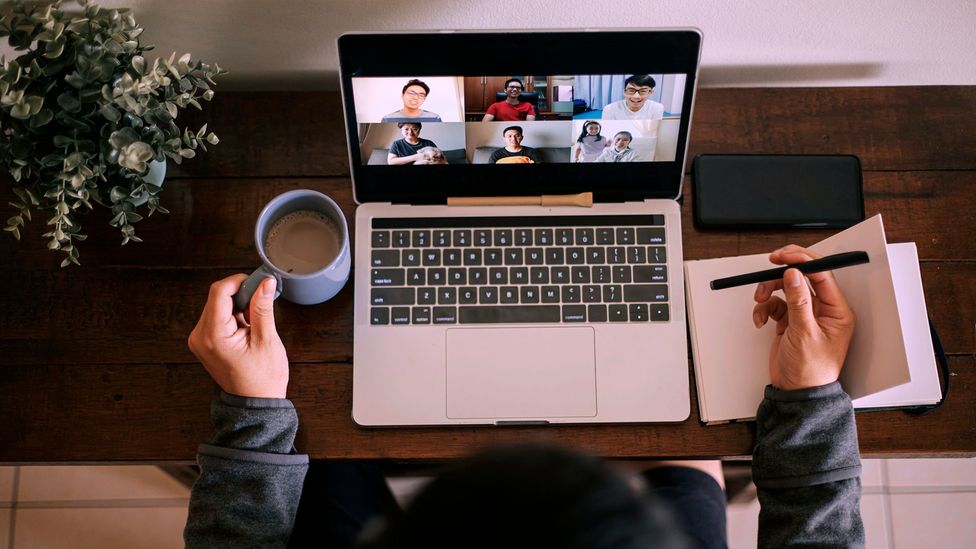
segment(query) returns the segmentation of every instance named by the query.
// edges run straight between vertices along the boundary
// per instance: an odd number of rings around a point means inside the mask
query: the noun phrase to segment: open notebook
[[[840,381],[857,408],[880,408],[938,403],[941,394],[914,243],[886,244],[881,216],[878,215],[808,248],[822,255],[859,250],[868,252],[870,263],[833,271],[834,275],[858,317],[857,325]],[[684,262],[688,313],[701,419],[708,424],[753,418],[769,381],[768,355],[775,332],[775,322],[756,330],[751,320],[755,285],[712,291],[708,283],[714,279],[774,267],[768,260],[768,254],[753,255]]]

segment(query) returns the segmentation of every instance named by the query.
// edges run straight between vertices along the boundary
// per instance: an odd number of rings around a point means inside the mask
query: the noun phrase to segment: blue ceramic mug
[[[348,228],[344,214],[332,199],[317,191],[302,189],[286,192],[272,199],[259,214],[255,227],[255,244],[262,263],[248,278],[233,297],[235,310],[246,311],[254,292],[263,280],[271,276],[277,280],[276,295],[297,304],[318,304],[332,298],[343,288],[349,277],[351,261]]]

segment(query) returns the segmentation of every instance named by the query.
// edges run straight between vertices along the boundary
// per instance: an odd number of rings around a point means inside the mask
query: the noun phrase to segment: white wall
[[[976,84],[976,38],[976,0],[828,0],[811,2],[772,0],[649,0],[645,2],[616,3],[587,0],[416,0],[409,2],[371,0],[101,0],[103,7],[132,7],[137,19],[146,29],[142,41],[158,45],[154,53],[191,52],[195,57],[216,62],[232,72],[222,79],[221,89],[336,89],[337,81],[336,39],[341,32],[457,29],[614,28],[696,26],[704,32],[702,86],[834,86]],[[390,55],[408,55],[393,50]]]
[[[356,100],[356,121],[368,123],[381,121],[383,117],[403,107],[402,94],[403,86],[411,79],[418,78],[431,89],[421,108],[439,115],[442,122],[463,122],[463,77],[430,77],[416,76],[389,78],[385,77],[353,78],[353,93]]]

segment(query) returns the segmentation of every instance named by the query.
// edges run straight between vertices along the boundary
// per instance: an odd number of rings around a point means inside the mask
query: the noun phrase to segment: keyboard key
[[[430,246],[430,242],[431,234],[429,230],[414,230],[412,237],[412,243],[413,247],[421,248]]]
[[[448,284],[456,286],[463,285],[467,284],[467,270],[463,268],[450,268],[447,273],[448,279]]]
[[[569,267],[551,267],[551,282],[554,284],[565,284],[570,282],[569,273]]]
[[[431,320],[431,307],[412,307],[412,322],[415,324],[430,324]]]
[[[466,266],[477,266],[482,264],[482,249],[472,248],[464,251],[463,264]]]
[[[471,230],[454,230],[453,233],[453,245],[457,247],[466,247],[471,245]]]
[[[665,229],[660,227],[656,227],[654,228],[638,228],[636,232],[636,240],[637,244],[665,244]]]
[[[376,305],[413,305],[415,297],[415,290],[412,288],[371,288],[371,304]]]
[[[390,231],[372,231],[371,238],[371,244],[373,248],[386,248],[390,247]]]
[[[445,287],[438,289],[438,305],[452,305],[457,303],[457,297],[456,288],[450,287]]]
[[[506,247],[512,245],[512,231],[508,229],[495,229],[494,232],[494,246]]]
[[[402,254],[404,266],[419,266],[421,262],[421,254],[419,250],[413,249],[409,249],[407,250],[403,250]]]
[[[607,266],[593,266],[592,269],[592,273],[591,282],[596,283],[603,284],[611,282],[611,268]]]
[[[531,229],[517,229],[514,233],[514,237],[515,245],[520,246],[533,246],[533,234]]]
[[[606,263],[611,264],[622,264],[626,262],[626,249],[621,246],[616,246],[607,248],[607,259]]]
[[[573,285],[568,285],[561,288],[561,295],[563,303],[581,303],[580,287]]]
[[[402,286],[405,282],[405,276],[406,274],[404,269],[392,268],[388,269],[371,269],[371,277],[372,285],[377,286]]]
[[[474,287],[464,287],[459,290],[458,295],[458,302],[461,304],[476,304],[478,300],[478,289]]]
[[[633,264],[641,264],[646,263],[646,249],[643,247],[627,247],[627,259],[628,263]]]
[[[601,301],[602,296],[601,287],[597,285],[585,285],[582,289],[582,298],[583,302],[590,303],[597,303]]]
[[[578,245],[588,246],[592,245],[595,241],[594,230],[589,228],[583,228],[579,229],[576,229],[576,236],[575,243]]]
[[[553,244],[553,233],[552,229],[536,229],[534,233],[535,235],[535,245],[540,246],[549,246]]]
[[[400,255],[397,250],[372,250],[371,255],[371,265],[375,267],[386,266],[400,266],[400,260],[399,262]]]
[[[392,307],[391,312],[391,324],[397,325],[410,324],[411,318],[411,309],[408,307]]]
[[[644,322],[648,321],[648,308],[647,304],[639,303],[629,304],[629,320],[633,322]]]
[[[650,304],[650,321],[669,321],[669,310],[667,304]]]
[[[474,246],[485,247],[492,245],[492,234],[490,230],[474,230]]]
[[[577,267],[571,267],[571,279],[573,283],[578,284],[585,284],[590,282],[590,267]]]
[[[502,265],[504,257],[502,250],[497,248],[492,248],[484,250],[484,265]]]
[[[633,228],[616,228],[616,244],[621,245],[627,245],[634,244],[635,240],[635,233]]]
[[[565,263],[564,258],[564,252],[562,248],[556,248],[555,247],[546,249],[546,256],[545,261],[547,265],[561,265]]]
[[[556,305],[519,305],[517,306],[500,306],[494,307],[472,306],[463,306],[458,309],[461,324],[482,323],[530,323],[534,322],[547,323],[560,323],[560,307]]]
[[[468,280],[469,284],[476,285],[483,285],[488,283],[487,274],[487,268],[470,268],[468,271]]]
[[[449,230],[436,230],[432,232],[433,245],[436,247],[446,247],[451,246],[451,234]]]
[[[603,301],[610,303],[618,303],[622,301],[622,289],[620,285],[607,285],[603,287]]]
[[[433,322],[436,324],[452,324],[457,323],[457,307],[433,307]]]
[[[624,322],[628,320],[628,310],[626,305],[610,305],[608,308],[608,314],[610,322]]]
[[[407,284],[411,286],[418,286],[426,284],[426,270],[421,268],[412,268],[407,270]]]
[[[555,244],[562,246],[570,246],[574,244],[574,240],[573,229],[565,228],[560,229],[555,229]]]
[[[565,322],[586,322],[586,307],[583,305],[564,305],[562,308],[562,320]]]
[[[529,277],[529,271],[527,267],[511,267],[509,270],[509,277],[510,283],[515,284],[526,284],[530,282]]]
[[[631,282],[631,267],[628,265],[622,265],[620,266],[615,266],[612,268],[613,280],[614,283],[627,283]]]
[[[442,285],[446,284],[446,270],[443,268],[432,268],[427,271],[428,282],[427,283],[431,285]]]
[[[607,322],[607,305],[597,304],[599,305],[588,305],[587,310],[589,322]]]
[[[559,303],[560,299],[560,291],[558,286],[543,286],[541,289],[541,303]]]
[[[371,307],[370,312],[370,323],[373,325],[384,325],[389,324],[389,308],[385,307]]]
[[[462,254],[461,250],[457,249],[447,249],[443,251],[442,258],[443,264],[446,266],[457,266],[462,264]]]
[[[501,285],[508,283],[508,272],[506,268],[489,268],[488,278],[490,284]]]
[[[525,250],[524,258],[527,265],[542,265],[544,262],[544,253],[542,248],[529,248]]]
[[[488,286],[486,287],[481,287],[479,290],[479,303],[486,304],[494,304],[498,303],[498,288],[493,286]]]
[[[668,300],[668,288],[666,284],[634,284],[623,286],[625,301],[630,303],[635,302],[664,302]]]
[[[424,266],[437,266],[441,265],[441,250],[437,249],[429,249],[425,250],[421,253],[422,257],[422,261]]]
[[[540,298],[539,293],[539,288],[536,286],[522,286],[520,289],[520,299],[521,303],[526,304],[532,304],[539,303]]]
[[[615,244],[614,233],[614,228],[597,228],[596,231],[596,243],[602,245],[611,245]]]
[[[437,290],[434,288],[427,287],[417,289],[417,304],[422,305],[432,305],[436,303],[436,298]]]
[[[392,243],[394,247],[400,248],[404,248],[409,247],[411,243],[410,238],[410,231],[392,231]]]
[[[605,249],[602,247],[591,247],[586,249],[586,255],[587,257],[586,262],[589,264],[593,264],[600,265],[606,263],[605,253]]]
[[[666,263],[667,256],[665,247],[648,247],[648,263]]]
[[[667,282],[667,267],[663,265],[646,265],[642,266],[635,266],[633,269],[633,282],[655,282],[660,283]]]
[[[580,265],[585,263],[586,257],[585,253],[583,248],[576,247],[572,247],[567,249],[565,255],[566,263],[572,265]]]
[[[509,266],[516,265],[521,265],[524,263],[523,258],[523,250],[518,248],[511,248],[506,250],[504,256],[504,264]]]
[[[519,300],[519,292],[517,287],[510,286],[500,288],[499,293],[500,299],[500,303],[505,304],[517,304]]]
[[[530,271],[530,278],[532,283],[537,284],[545,284],[549,283],[549,268],[545,267],[532,267]]]

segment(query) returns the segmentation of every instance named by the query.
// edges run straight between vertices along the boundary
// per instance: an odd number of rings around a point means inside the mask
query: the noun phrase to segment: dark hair
[[[524,136],[523,129],[521,126],[513,125],[515,126],[510,126],[505,128],[503,131],[503,138],[509,130],[517,130],[520,136]]]
[[[590,125],[595,125],[599,126],[602,132],[602,126],[599,122],[594,120],[590,120],[583,124],[581,133],[577,140],[578,143],[583,143],[584,138],[588,136],[587,130]],[[599,130],[598,133],[594,137],[594,141],[601,141],[603,138]]]
[[[401,94],[405,93],[410,86],[417,86],[421,87],[425,90],[425,94],[429,95],[429,86],[422,81],[418,79],[410,79],[402,89]]]
[[[403,129],[401,128],[405,125],[415,125],[416,127],[419,132],[422,128],[422,123],[418,122],[397,122],[397,127]]]
[[[402,513],[390,516],[381,532],[361,543],[360,548],[382,549],[464,547],[470,549],[492,548],[521,549],[548,547],[571,549],[594,548],[632,549],[650,547],[672,548],[685,546],[667,507],[637,490],[622,476],[600,459],[555,448],[536,445],[518,445],[495,449],[448,467],[419,493]]]
[[[647,86],[653,89],[656,87],[656,82],[651,76],[646,74],[640,75],[633,75],[627,78],[624,83],[624,88],[629,84],[633,84],[639,86]]]
[[[518,82],[524,92],[524,85],[523,83],[520,79],[516,78],[509,78],[505,83],[504,87],[507,88],[511,82]]]
[[[633,137],[631,133],[627,131],[618,131],[614,136],[614,138],[621,135],[626,135],[629,141],[633,142]]]

